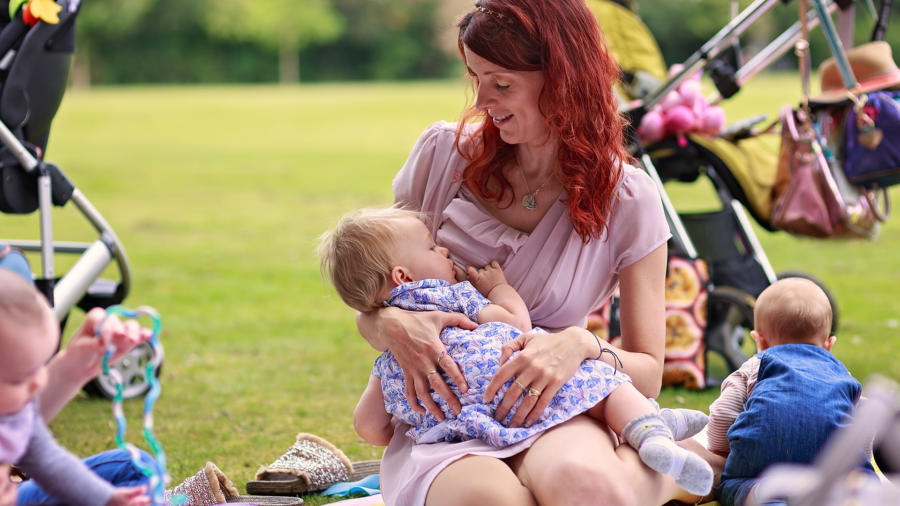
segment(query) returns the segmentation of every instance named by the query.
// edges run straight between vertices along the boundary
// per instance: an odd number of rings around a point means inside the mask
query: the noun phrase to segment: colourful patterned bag
[[[680,385],[690,389],[703,389],[707,386],[705,353],[706,349],[704,335],[707,319],[707,299],[710,278],[706,261],[702,259],[690,259],[675,255],[670,255],[667,268],[666,285],[666,354],[662,382],[663,386]],[[621,342],[618,311],[618,298],[617,294],[588,315],[588,329],[617,347]]]

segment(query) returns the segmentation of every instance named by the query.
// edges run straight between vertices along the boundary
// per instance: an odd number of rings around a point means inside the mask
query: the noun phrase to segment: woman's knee
[[[593,460],[586,460],[577,456],[570,457],[564,455],[548,467],[543,483],[541,497],[537,498],[541,504],[562,504],[573,505],[577,504],[632,505],[637,504],[637,496],[633,484],[625,476],[613,469],[603,467]]]
[[[459,460],[445,468],[433,481],[429,490],[426,501],[426,506],[464,505],[526,506],[536,504],[530,490],[526,489],[509,467],[498,459],[479,456],[471,456]]]
[[[523,504],[533,504],[533,502],[522,502],[523,498],[520,494],[501,489],[495,485],[481,482],[469,484],[460,484],[455,494],[452,504],[463,505],[481,505],[504,506],[520,506]]]

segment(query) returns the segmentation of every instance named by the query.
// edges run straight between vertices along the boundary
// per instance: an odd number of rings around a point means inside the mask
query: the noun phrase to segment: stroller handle
[[[20,163],[23,169],[29,173],[39,170],[38,181],[41,215],[41,241],[36,244],[29,242],[13,243],[24,250],[40,251],[42,256],[42,276],[49,280],[54,278],[53,253],[57,250],[71,252],[85,252],[82,256],[53,289],[53,301],[54,311],[58,319],[62,320],[87,291],[92,281],[115,259],[120,277],[116,292],[123,299],[130,290],[131,278],[130,267],[124,247],[109,224],[78,188],[73,188],[68,200],[72,202],[100,235],[100,239],[88,246],[67,246],[57,249],[52,238],[52,225],[49,211],[51,204],[51,176],[45,165],[29,152],[4,123],[0,120],[0,142],[7,147]]]

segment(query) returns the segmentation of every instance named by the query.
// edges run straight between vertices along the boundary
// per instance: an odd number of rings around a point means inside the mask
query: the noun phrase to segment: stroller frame
[[[53,179],[60,180],[65,177],[60,169],[54,165],[35,158],[6,126],[0,121],[0,142],[12,151],[26,173],[37,174],[40,223],[40,241],[10,240],[8,244],[26,251],[41,252],[41,277],[36,280],[53,306],[54,313],[59,321],[65,319],[71,309],[87,295],[91,301],[104,297],[111,299],[124,300],[130,289],[130,268],[123,245],[102,215],[78,189],[72,186],[68,198],[101,236],[91,243],[69,242],[54,242],[52,236]],[[116,261],[121,280],[110,292],[108,284],[102,284],[89,293],[100,274],[111,264],[112,260]],[[54,257],[56,253],[81,254],[79,259],[59,280],[55,279]]]
[[[736,370],[749,356],[742,348],[752,344],[748,334],[753,325],[753,302],[761,290],[781,277],[806,277],[821,286],[831,302],[833,312],[832,333],[836,330],[838,323],[838,307],[829,290],[820,282],[807,274],[795,272],[776,273],[764,251],[747,214],[747,209],[739,198],[743,193],[727,170],[718,171],[709,160],[715,155],[697,158],[694,179],[702,173],[709,177],[724,208],[718,213],[680,215],[665,190],[664,177],[650,153],[644,147],[633,132],[629,132],[632,152],[657,186],[675,246],[688,257],[709,257],[709,251],[699,251],[685,221],[708,219],[723,224],[719,230],[722,234],[730,231],[740,244],[743,252],[730,243],[712,254],[717,255],[741,255],[752,259],[750,274],[756,278],[746,286],[731,283],[714,285],[709,292],[708,307],[708,325],[704,334],[707,350],[721,354],[730,370]],[[632,128],[636,128],[644,114],[698,72],[719,59],[735,58],[736,54],[729,54],[737,45],[739,36],[777,4],[786,3],[782,0],[756,0],[682,63],[681,69],[633,108],[623,107],[622,112],[629,116]],[[801,37],[801,23],[797,21],[745,63],[721,80],[713,78],[718,92],[710,102],[715,103],[736,93],[745,82],[785,54]],[[847,88],[854,86],[855,81],[831,16],[839,7],[852,14],[853,0],[810,0],[812,7],[806,14],[806,23],[810,29],[821,26]],[[765,120],[764,116],[750,118],[731,128],[741,138],[754,136],[753,125]],[[771,231],[771,226],[755,216],[760,224]],[[881,13],[889,12],[890,0],[883,0],[887,6]],[[874,14],[874,8],[869,5],[869,11]]]
[[[64,94],[74,42],[75,21],[80,8],[80,0],[56,0],[61,7],[58,25],[41,21],[30,27],[23,22],[21,11],[0,30],[0,129],[0,168],[3,172],[0,182],[0,210],[13,214],[29,214],[36,210],[39,214],[39,240],[0,239],[2,243],[40,255],[40,275],[33,281],[50,303],[62,329],[71,310],[77,306],[85,311],[97,306],[106,307],[123,302],[131,290],[131,270],[124,246],[104,217],[58,166],[43,159],[51,122]],[[52,206],[64,206],[70,201],[99,235],[91,242],[53,241]],[[142,395],[150,386],[145,367],[151,356],[150,348],[143,344],[127,354],[114,366],[124,378],[123,397]],[[85,385],[86,391],[112,398],[115,394],[115,384],[102,376]],[[61,276],[57,276],[54,259],[57,254],[78,255],[77,261]],[[117,267],[119,278],[118,282],[99,278],[113,261]]]

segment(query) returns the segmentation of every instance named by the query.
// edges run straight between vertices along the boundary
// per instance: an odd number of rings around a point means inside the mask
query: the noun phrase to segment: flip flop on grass
[[[294,495],[324,490],[334,483],[354,481],[369,475],[379,473],[380,461],[374,460],[352,463],[341,450],[323,438],[307,433],[299,433],[294,444],[283,454],[270,465],[260,467],[256,474],[254,481],[249,481],[246,486],[248,494],[275,495]]]

